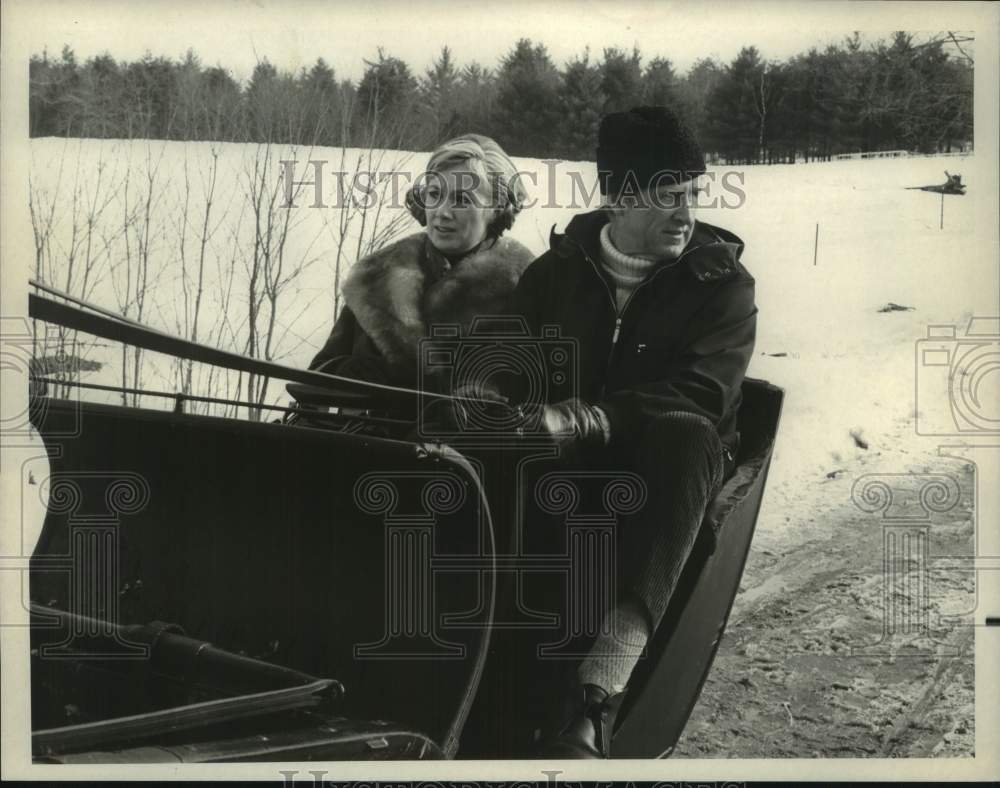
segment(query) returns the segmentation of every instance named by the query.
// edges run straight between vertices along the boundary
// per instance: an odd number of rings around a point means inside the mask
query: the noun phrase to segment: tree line
[[[357,83],[339,78],[323,58],[296,73],[280,71],[263,59],[243,86],[222,66],[206,67],[192,50],[179,60],[148,54],[135,62],[119,62],[106,53],[80,63],[68,46],[57,60],[44,53],[30,59],[30,135],[45,136],[221,141],[424,150],[457,132],[478,132],[494,137],[514,156],[591,160],[601,115],[641,104],[670,104],[687,118],[713,160],[734,163],[764,163],[824,159],[838,153],[903,149],[923,153],[943,152],[973,142],[973,63],[968,40],[949,32],[920,41],[912,33],[900,32],[865,44],[857,33],[821,50],[815,48],[782,61],[764,59],[755,47],[744,47],[729,64],[703,57],[680,75],[667,57],[644,58],[638,49],[605,48],[598,57],[586,50],[559,68],[543,44],[521,38],[493,69],[475,62],[459,65],[446,45],[423,75],[380,48]]]

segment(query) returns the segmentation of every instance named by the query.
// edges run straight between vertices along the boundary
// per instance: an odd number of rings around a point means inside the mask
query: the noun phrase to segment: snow
[[[963,336],[972,316],[996,316],[997,264],[988,226],[977,233],[976,160],[972,156],[849,161],[740,168],[746,200],[737,206],[700,209],[700,218],[736,232],[746,243],[743,261],[757,280],[758,340],[749,374],[783,387],[786,397],[765,506],[774,513],[803,500],[835,470],[845,472],[838,484],[848,484],[876,456],[880,465],[902,472],[936,455],[941,437],[917,434],[915,390],[919,380],[943,373],[918,364],[917,345],[931,325],[951,325]],[[160,274],[146,321],[167,331],[178,331],[181,284],[177,242],[185,159],[197,187],[213,147],[221,151],[218,199],[221,228],[210,243],[211,272],[246,242],[252,229],[242,211],[247,168],[259,147],[230,144],[97,141],[33,140],[32,186],[61,195],[57,209],[67,211],[65,193],[77,164],[83,184],[94,184],[99,160],[105,163],[104,183],[120,183],[124,170],[140,171],[159,156],[169,181],[157,189],[157,230],[153,251]],[[332,322],[334,208],[313,208],[308,194],[294,210],[290,258],[312,261],[289,290],[278,321],[285,331],[282,362],[304,367],[325,338]],[[590,189],[595,176],[594,164],[518,160],[538,203],[520,216],[511,234],[537,253],[545,250],[552,225],[562,229],[572,215],[596,205],[578,198],[572,205],[571,171]],[[308,177],[307,160],[327,160],[331,172],[339,167],[341,150],[275,150],[271,160],[297,158],[296,177]],[[943,182],[945,170],[962,173],[968,195],[944,197],[944,227],[939,229],[941,196],[905,188]],[[383,161],[419,173],[427,154],[390,153]],[[118,308],[108,275],[88,297],[108,308]],[[1000,400],[998,374],[986,375],[980,395],[986,403]],[[110,369],[86,380],[112,383],[120,376],[109,350]],[[218,319],[219,301],[214,284],[206,304],[208,323]],[[121,206],[114,200],[104,219],[109,231],[121,218]],[[68,244],[68,221],[55,227],[56,248]],[[112,243],[106,265],[123,260],[121,239]],[[146,385],[170,388],[169,374],[161,369]],[[239,325],[242,301],[235,297],[228,319]],[[913,307],[912,311],[878,312],[888,302]],[[769,516],[769,527],[784,527],[784,517]],[[245,285],[243,269],[238,266],[236,290]],[[335,187],[327,181],[327,202],[335,196]],[[189,207],[196,216],[200,198],[196,195]],[[860,449],[851,431],[869,444]],[[60,161],[64,161],[62,181],[56,181]],[[188,229],[188,262],[194,241]],[[818,255],[813,262],[818,224]]]

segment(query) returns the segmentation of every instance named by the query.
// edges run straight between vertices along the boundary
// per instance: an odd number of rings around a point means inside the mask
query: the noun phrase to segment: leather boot
[[[615,720],[625,693],[610,695],[597,685],[585,684],[577,687],[573,714],[556,737],[542,743],[537,752],[537,757],[552,759],[606,759],[610,757],[610,746]]]

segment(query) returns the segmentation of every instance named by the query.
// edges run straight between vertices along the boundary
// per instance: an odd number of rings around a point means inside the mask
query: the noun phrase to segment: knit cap
[[[615,198],[628,183],[630,190],[646,189],[653,185],[683,183],[705,173],[706,169],[704,155],[688,125],[670,108],[659,106],[642,106],[623,112],[609,114],[602,119],[599,129],[596,156],[601,194]]]

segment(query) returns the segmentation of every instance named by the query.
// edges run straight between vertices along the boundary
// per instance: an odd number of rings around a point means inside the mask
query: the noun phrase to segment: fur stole
[[[351,269],[343,286],[344,299],[362,328],[390,363],[411,366],[416,362],[418,342],[429,334],[433,325],[458,324],[464,336],[475,317],[499,314],[523,272],[535,257],[525,246],[506,236],[484,245],[452,266],[438,253],[422,232],[404,238],[358,261]]]

